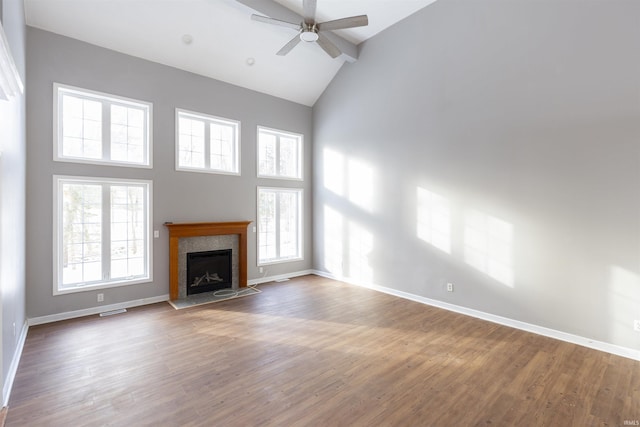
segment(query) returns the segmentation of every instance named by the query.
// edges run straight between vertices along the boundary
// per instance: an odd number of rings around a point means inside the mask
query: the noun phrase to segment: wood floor
[[[408,426],[549,426],[634,425],[640,418],[640,362],[592,350],[314,276],[307,276],[286,282],[263,285],[259,295],[178,311],[164,303],[131,309],[127,313],[104,318],[94,316],[30,328],[9,404],[6,426]]]

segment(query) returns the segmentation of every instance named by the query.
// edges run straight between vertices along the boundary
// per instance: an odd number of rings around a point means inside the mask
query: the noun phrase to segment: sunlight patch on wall
[[[373,270],[370,265],[369,260],[369,255],[373,249],[373,234],[361,226],[353,222],[348,222],[348,238],[349,255],[348,262],[349,268],[348,275],[352,278],[369,284],[373,278]]]
[[[332,273],[338,276],[343,276],[343,244],[344,234],[343,235],[344,224],[343,215],[330,207],[324,206],[324,243],[325,247],[324,254],[324,265],[328,272]]]
[[[339,196],[344,197],[353,204],[368,212],[372,212],[374,203],[374,191],[376,186],[374,173],[374,169],[367,163],[358,159],[348,158],[336,151],[331,149],[325,148],[323,151],[323,184],[326,189]]]
[[[607,295],[609,299],[608,303],[609,309],[609,337],[613,343],[639,348],[640,340],[637,332],[633,330],[634,324],[634,320],[640,320],[640,275],[618,266],[611,266],[610,281]],[[635,338],[635,342],[630,344],[629,340]]]
[[[437,194],[417,186],[416,197],[417,214],[416,229],[418,238],[449,254],[451,253],[451,210],[447,199]]]
[[[464,259],[467,264],[510,287],[514,287],[514,276],[512,259],[513,245],[513,228],[512,224],[489,215],[476,211],[469,211],[465,217],[464,240]]]
[[[362,161],[354,159],[349,159],[347,164],[348,184],[348,198],[352,203],[369,212],[373,211],[374,193],[374,189],[376,185],[374,181],[374,172],[372,167],[366,163]]]
[[[373,278],[373,270],[368,259],[374,247],[373,234],[364,227],[353,221],[346,220],[343,215],[331,207],[324,206],[324,234],[325,250],[323,263],[327,271],[339,277],[346,277],[364,282],[370,282]]]
[[[323,169],[324,187],[328,190],[340,196],[344,196],[344,191],[345,181],[344,177],[345,163],[343,155],[331,149],[325,148],[323,152]]]

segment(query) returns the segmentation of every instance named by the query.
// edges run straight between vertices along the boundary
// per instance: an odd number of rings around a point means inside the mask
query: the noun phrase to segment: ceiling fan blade
[[[339,57],[342,53],[339,48],[321,33],[318,33],[318,39],[316,42],[323,50],[333,58]]]
[[[281,48],[276,54],[280,56],[283,56],[289,53],[293,48],[299,44],[301,40],[299,34],[298,34]]]
[[[325,22],[317,24],[317,27],[319,31],[335,30],[366,26],[368,25],[368,15],[359,15]]]
[[[285,27],[294,29],[299,31],[301,28],[300,24],[293,23],[263,16],[254,14],[252,14],[250,19],[257,21],[266,23]]]
[[[316,0],[303,0],[303,10],[304,22],[311,25],[315,22],[315,18],[317,2]]]

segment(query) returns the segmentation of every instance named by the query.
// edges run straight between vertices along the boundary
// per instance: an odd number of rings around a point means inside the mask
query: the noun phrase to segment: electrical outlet
[[[153,235],[154,233],[154,238],[159,238],[159,230],[154,230]]]
[[[97,302],[103,302],[104,300],[104,294],[102,293],[98,293],[97,296]]]
[[[634,320],[634,331],[639,332],[640,332],[640,320]]]
[[[453,283],[447,283],[447,292],[453,292],[454,290],[454,288]]]
[[[263,267],[259,267],[259,273],[263,273],[264,270]]]

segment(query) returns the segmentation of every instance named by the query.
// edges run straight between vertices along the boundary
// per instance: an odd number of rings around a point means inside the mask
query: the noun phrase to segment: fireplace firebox
[[[232,249],[219,250],[187,253],[187,295],[209,292],[232,287]]]

